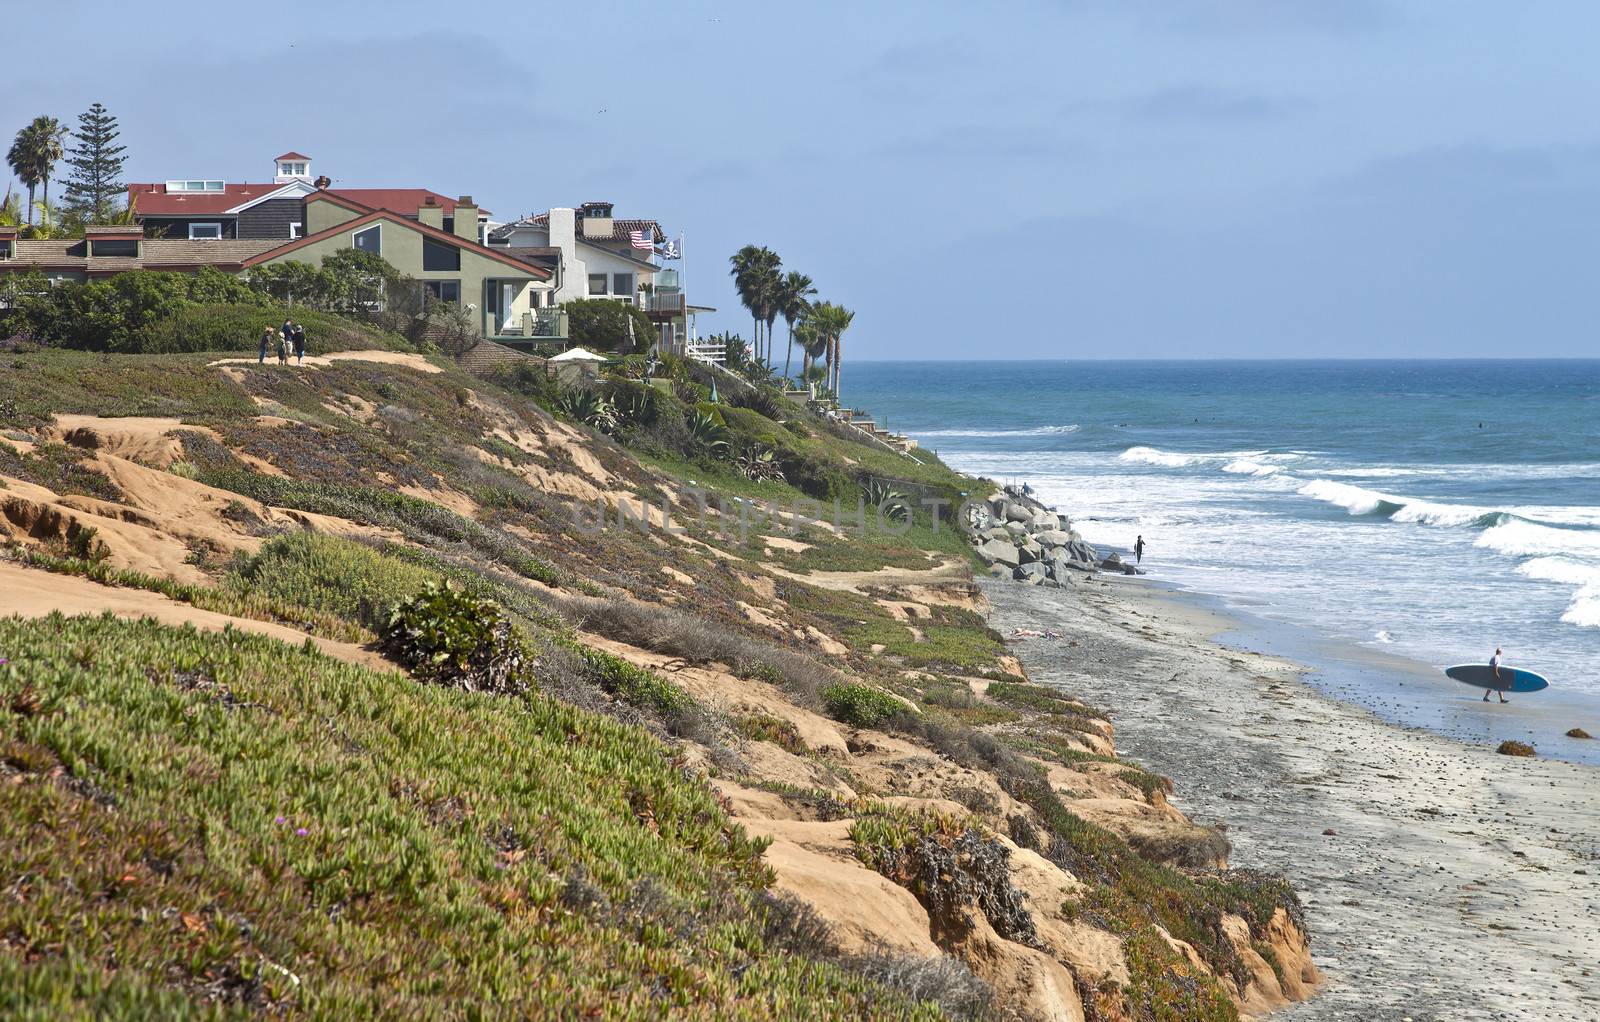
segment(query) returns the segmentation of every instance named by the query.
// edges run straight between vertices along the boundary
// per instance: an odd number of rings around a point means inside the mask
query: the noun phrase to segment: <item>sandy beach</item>
[[[1290,1020],[1595,1020],[1600,1011],[1600,768],[1560,761],[1499,756],[1488,747],[1401,727],[1321,693],[1302,680],[1305,668],[1285,659],[1227,648],[1211,639],[1236,625],[1196,600],[1137,580],[1087,576],[1058,591],[986,579],[993,626],[1009,637],[1017,627],[1059,632],[1061,639],[1009,638],[1034,680],[1061,687],[1108,712],[1116,725],[1118,752],[1175,780],[1173,802],[1197,821],[1221,824],[1234,845],[1232,865],[1280,870],[1290,877],[1306,908],[1315,960],[1327,979],[1317,996],[1274,1017]]]

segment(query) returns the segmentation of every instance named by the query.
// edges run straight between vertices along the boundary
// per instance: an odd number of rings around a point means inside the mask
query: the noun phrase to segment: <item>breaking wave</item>
[[[1600,564],[1584,563],[1557,557],[1537,557],[1518,566],[1518,572],[1528,577],[1576,587],[1568,607],[1561,617],[1563,622],[1580,627],[1600,628]]]
[[[1237,459],[1222,465],[1222,471],[1227,473],[1249,475],[1257,477],[1263,477],[1283,472],[1282,466],[1265,464],[1247,459]]]
[[[1489,528],[1510,520],[1515,517],[1508,512],[1469,506],[1437,503],[1408,497],[1389,494],[1327,479],[1315,479],[1301,486],[1297,493],[1344,508],[1351,516],[1377,516],[1400,522],[1444,526],[1473,526]]]
[[[1118,459],[1125,462],[1148,464],[1172,468],[1179,468],[1222,461],[1230,462],[1240,459],[1258,458],[1267,455],[1268,451],[1212,452],[1182,453],[1164,451],[1148,446],[1136,446],[1125,450]]]

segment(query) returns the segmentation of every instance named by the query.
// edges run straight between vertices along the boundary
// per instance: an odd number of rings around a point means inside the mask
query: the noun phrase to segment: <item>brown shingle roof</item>
[[[0,264],[0,269],[23,273],[32,268],[83,271],[95,274],[118,272],[134,269],[187,269],[207,265],[236,270],[249,258],[279,246],[282,242],[274,240],[234,240],[143,239],[138,257],[89,257],[84,239],[30,239],[17,241],[15,257]]]

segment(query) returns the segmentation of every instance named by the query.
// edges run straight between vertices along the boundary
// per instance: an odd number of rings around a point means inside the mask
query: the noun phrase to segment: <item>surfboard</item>
[[[1501,666],[1500,675],[1497,679],[1491,667],[1483,664],[1449,666],[1444,671],[1448,677],[1479,689],[1518,693],[1534,692],[1547,688],[1549,684],[1547,679],[1535,672]]]

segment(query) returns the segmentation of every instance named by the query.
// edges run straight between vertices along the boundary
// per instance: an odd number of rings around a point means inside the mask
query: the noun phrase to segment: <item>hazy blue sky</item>
[[[746,241],[767,244],[859,315],[845,345],[855,357],[1594,355],[1600,294],[1599,4],[1321,0],[1067,0],[999,4],[719,3],[224,3],[148,8],[58,0],[12,7],[0,132],[46,111],[67,121],[96,99],[121,117],[132,180],[195,176],[264,179],[277,152],[298,148],[339,183],[470,193],[500,217],[598,198],[687,234],[687,279],[695,299],[724,309],[707,326],[749,330],[726,279],[726,256]]]

